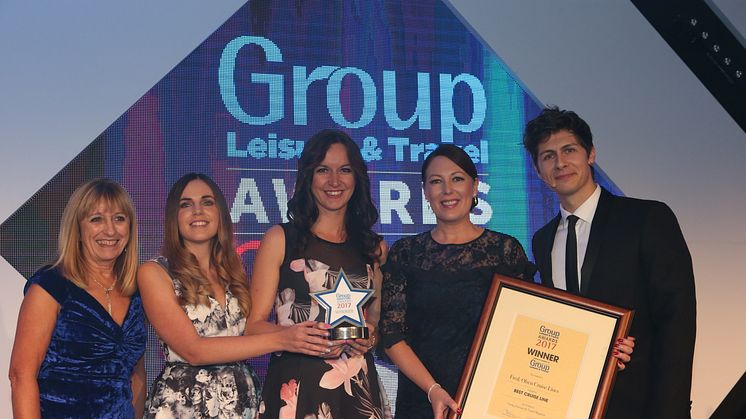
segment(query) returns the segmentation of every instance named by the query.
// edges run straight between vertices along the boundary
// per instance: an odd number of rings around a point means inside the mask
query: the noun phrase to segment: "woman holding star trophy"
[[[307,141],[299,160],[294,193],[288,204],[288,222],[269,229],[263,238],[255,259],[251,284],[253,306],[247,327],[251,333],[262,333],[310,320],[319,321],[318,326],[330,334],[328,348],[314,356],[286,351],[274,354],[271,359],[263,391],[265,408],[262,418],[328,417],[361,418],[382,418],[390,415],[384,402],[384,395],[370,351],[378,340],[377,326],[380,310],[380,297],[371,298],[381,287],[380,266],[386,255],[385,241],[371,229],[379,216],[371,198],[367,169],[358,146],[342,131],[324,130],[317,133]],[[267,321],[274,307],[275,323]]]

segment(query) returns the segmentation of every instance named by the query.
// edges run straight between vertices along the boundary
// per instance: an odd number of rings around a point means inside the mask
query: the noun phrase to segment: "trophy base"
[[[360,339],[369,339],[369,331],[367,327],[353,326],[339,326],[329,330],[330,334],[330,339],[335,340]]]

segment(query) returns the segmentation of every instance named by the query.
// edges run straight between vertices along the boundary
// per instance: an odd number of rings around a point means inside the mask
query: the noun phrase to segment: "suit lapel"
[[[543,235],[539,238],[540,242],[541,260],[539,268],[543,285],[555,288],[552,277],[552,256],[551,254],[554,242],[555,234],[562,216],[559,214],[548,223]]]
[[[581,295],[587,295],[589,289],[593,271],[603,241],[604,231],[607,225],[612,196],[609,192],[602,188],[600,199],[594,215],[587,247],[581,272]]]

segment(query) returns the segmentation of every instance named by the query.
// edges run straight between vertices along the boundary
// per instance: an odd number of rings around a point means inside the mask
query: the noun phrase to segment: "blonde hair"
[[[59,256],[53,266],[58,268],[64,276],[80,288],[87,288],[89,284],[86,278],[88,274],[85,262],[83,258],[80,223],[86,217],[101,203],[124,212],[129,222],[129,239],[123,251],[117,258],[114,264],[114,272],[118,289],[122,295],[131,296],[136,290],[135,276],[138,265],[138,240],[136,214],[129,195],[121,185],[108,179],[99,178],[90,181],[77,188],[69,199],[63,213],[58,241],[58,248]]]
[[[180,304],[205,305],[209,306],[208,296],[212,296],[211,288],[200,268],[196,257],[184,246],[182,237],[179,231],[178,216],[180,200],[184,190],[191,181],[200,180],[206,183],[212,191],[219,213],[219,223],[217,235],[211,241],[210,262],[224,286],[237,298],[243,314],[248,317],[251,306],[251,302],[248,284],[248,278],[240,258],[234,249],[232,222],[223,193],[214,181],[205,174],[190,173],[181,177],[172,187],[168,195],[165,212],[165,229],[162,253],[166,258],[172,275],[182,286]]]

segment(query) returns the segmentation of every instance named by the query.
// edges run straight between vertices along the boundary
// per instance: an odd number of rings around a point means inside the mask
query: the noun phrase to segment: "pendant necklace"
[[[92,277],[91,279],[102,288],[105,294],[105,296],[107,300],[107,310],[111,317],[112,313],[112,302],[111,298],[110,293],[114,288],[116,284],[116,279],[109,288],[105,287],[99,282],[99,281]]]

